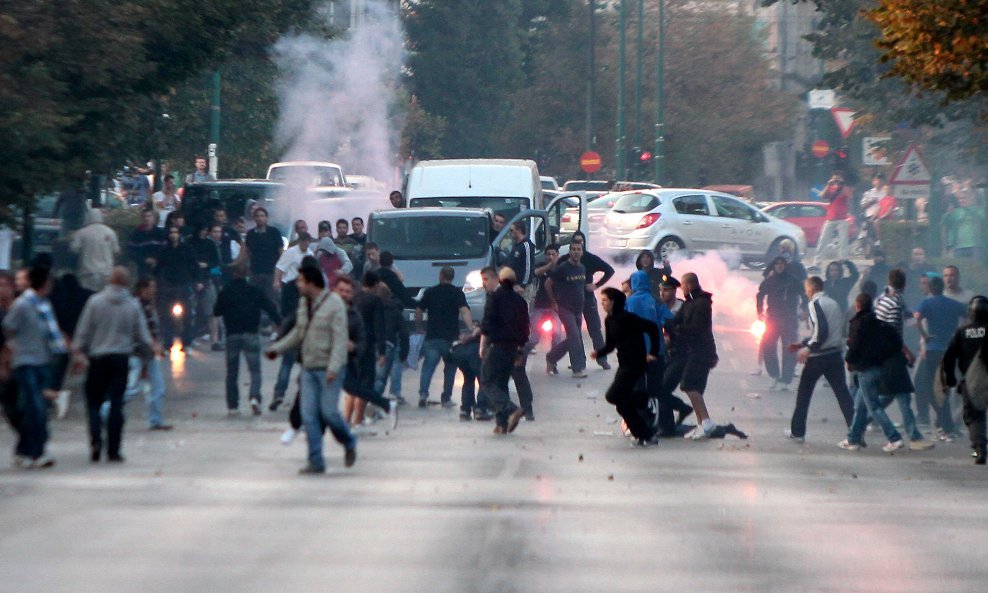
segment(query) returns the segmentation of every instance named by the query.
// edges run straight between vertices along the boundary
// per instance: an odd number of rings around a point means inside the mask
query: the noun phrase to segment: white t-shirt
[[[281,278],[281,282],[286,284],[295,281],[298,275],[298,271],[302,261],[307,256],[314,256],[313,245],[310,244],[309,249],[303,252],[297,244],[285,250],[279,258],[275,267],[282,273]]]
[[[868,218],[873,218],[878,215],[880,200],[884,197],[879,189],[872,188],[862,194],[861,203],[861,207]]]

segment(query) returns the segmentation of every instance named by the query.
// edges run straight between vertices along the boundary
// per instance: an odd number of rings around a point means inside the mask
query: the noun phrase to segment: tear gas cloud
[[[282,152],[282,160],[330,161],[342,165],[345,173],[369,175],[386,185],[369,193],[339,191],[331,198],[319,200],[304,188],[311,185],[311,174],[304,174],[297,179],[289,178],[289,188],[279,201],[288,207],[278,209],[277,219],[284,225],[289,219],[304,218],[312,228],[319,219],[366,217],[369,211],[388,206],[387,191],[397,183],[394,161],[402,119],[393,113],[404,56],[401,27],[397,11],[384,0],[369,0],[365,3],[366,15],[357,26],[331,41],[308,34],[288,35],[279,40],[273,50],[273,58],[278,67],[280,111],[274,139]],[[328,3],[319,11],[320,17],[329,21]]]

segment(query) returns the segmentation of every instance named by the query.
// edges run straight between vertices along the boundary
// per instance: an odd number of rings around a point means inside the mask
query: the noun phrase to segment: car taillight
[[[650,226],[656,222],[661,217],[661,213],[651,213],[644,216],[641,220],[636,228],[639,229],[646,228]]]
[[[561,222],[566,223],[570,222],[571,220],[571,216],[568,214],[564,214],[562,217]]]

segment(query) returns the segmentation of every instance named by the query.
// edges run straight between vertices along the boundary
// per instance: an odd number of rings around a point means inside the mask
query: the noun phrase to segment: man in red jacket
[[[842,261],[848,259],[848,207],[852,192],[851,188],[846,186],[843,178],[839,172],[835,172],[829,180],[821,199],[829,203],[824,225],[821,230],[813,265],[815,268],[819,269],[821,260],[827,255],[829,259],[834,259]],[[829,255],[833,248],[832,242],[835,234],[837,238],[837,256],[833,257]]]

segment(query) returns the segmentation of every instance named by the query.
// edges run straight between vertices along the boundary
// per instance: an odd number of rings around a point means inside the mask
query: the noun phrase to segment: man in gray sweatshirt
[[[89,364],[85,387],[87,402],[91,444],[91,462],[98,462],[101,456],[103,423],[99,411],[103,402],[109,399],[110,407],[107,430],[107,460],[111,462],[124,462],[120,453],[123,425],[123,397],[126,387],[129,357],[135,353],[147,359],[153,353],[150,335],[140,304],[128,291],[130,277],[126,267],[113,267],[106,287],[88,300],[82,312],[75,336],[73,351],[78,365]]]

